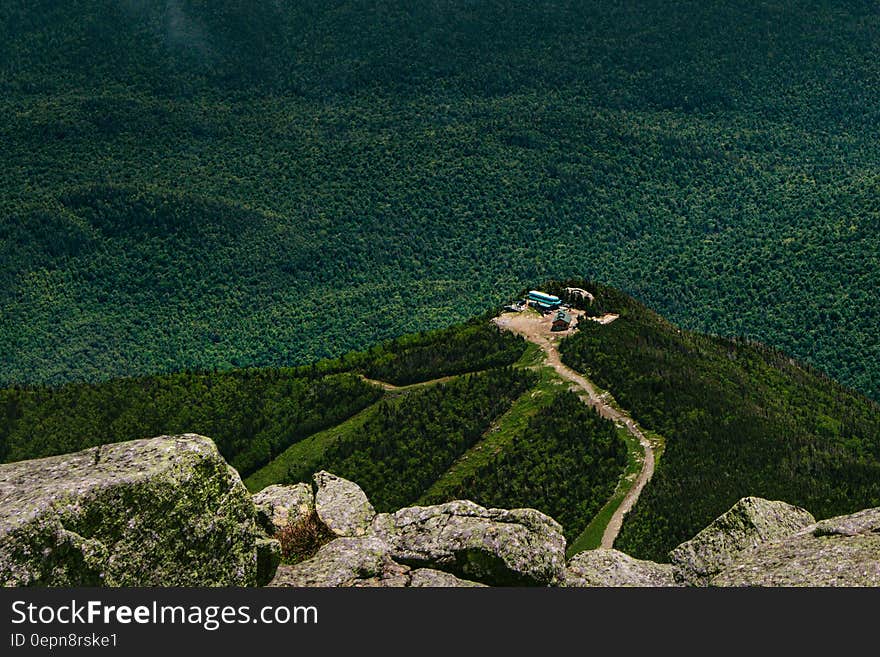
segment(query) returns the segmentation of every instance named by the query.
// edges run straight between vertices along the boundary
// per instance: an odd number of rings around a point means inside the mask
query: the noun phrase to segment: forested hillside
[[[628,458],[614,427],[548,377],[553,375],[526,356],[524,339],[499,330],[487,316],[448,328],[409,335],[339,358],[300,368],[193,372],[113,380],[101,383],[14,387],[0,390],[0,461],[12,461],[80,450],[91,446],[165,434],[192,432],[209,436],[254,491],[271,484],[310,481],[314,472],[325,469],[359,482],[379,510],[387,511],[417,502],[474,450],[486,450],[489,459],[475,474],[434,495],[435,502],[461,497],[505,507],[531,506],[556,515],[566,523],[566,535],[576,536],[611,494]],[[502,419],[513,408],[524,423],[513,428],[504,444],[496,440]],[[363,378],[383,376],[377,383]]]
[[[488,315],[470,321],[463,325],[457,325],[444,329],[403,336],[372,347],[368,351],[346,354],[340,361],[343,368],[360,370],[368,377],[400,385],[404,385],[446,376],[511,365],[522,355],[525,345],[523,340],[511,333],[500,332],[496,326],[490,323]]]
[[[5,411],[0,428],[0,459],[12,461],[76,451],[100,444],[170,434],[192,432],[212,437],[227,460],[245,475],[264,465],[291,444],[317,431],[337,424],[381,398],[381,390],[352,375],[345,374],[312,379],[273,369],[206,374],[182,374],[115,380],[99,384],[68,384],[59,388],[0,389],[0,405]]]
[[[380,510],[466,498],[488,506],[537,508],[560,520],[570,541],[579,536],[614,492],[621,473],[634,464],[613,423],[599,418],[544,361],[542,349],[499,329],[484,316],[453,327],[413,334],[301,368],[189,372],[55,386],[15,386],[0,390],[0,459],[10,461],[72,451],[103,443],[171,433],[196,432],[211,436],[253,492],[270,484],[309,481],[313,473],[324,468],[359,483]],[[743,496],[755,495],[802,505],[820,518],[880,505],[880,405],[774,349],[753,342],[708,336],[683,330],[617,290],[582,280],[545,282],[540,287],[560,293],[568,285],[582,286],[596,295],[590,312],[613,311],[621,316],[609,325],[581,319],[577,331],[559,343],[563,361],[604,389],[648,431],[666,440],[653,477],[625,521],[616,546],[637,556],[663,560],[669,548],[689,538]]]
[[[181,0],[5,0],[0,9],[0,383],[56,383],[199,369],[295,365],[342,354],[406,332],[451,325],[498,303],[533,280],[576,275],[608,281],[688,328],[756,338],[787,351],[875,398],[880,398],[880,238],[878,116],[880,105],[880,18],[873,3],[857,0],[797,0],[779,4],[713,0],[535,1],[307,0],[295,3]]]
[[[445,489],[443,497],[427,496],[426,502],[439,502],[448,499],[470,499],[488,507],[538,507],[562,524],[566,537],[570,541],[579,534],[613,493],[619,476],[626,463],[626,447],[618,437],[613,423],[602,419],[573,392],[567,391],[556,397],[530,419],[525,430],[516,434],[509,449],[499,451],[455,487]]]
[[[563,361],[614,393],[615,400],[646,428],[664,435],[666,447],[653,478],[624,524],[616,547],[636,556],[664,561],[669,549],[695,534],[744,495],[782,500],[804,507],[820,519],[880,505],[880,405],[844,387],[778,351],[752,342],[705,336],[680,329],[625,295],[601,286],[589,286],[609,305],[617,305],[622,317],[607,326],[581,321],[578,332],[560,344]]]
[[[225,458],[245,476],[269,462],[289,446],[316,432],[336,425],[381,399],[383,389],[362,379],[365,374],[386,373],[390,381],[405,380],[410,383],[448,375],[513,365],[526,348],[522,339],[501,332],[483,318],[442,330],[405,336],[361,352],[348,353],[343,359],[327,360],[302,368],[190,372],[134,378],[123,378],[95,384],[67,384],[60,386],[16,386],[0,390],[0,461],[13,461],[75,451],[104,443],[186,432],[200,433],[214,439]]]
[[[491,424],[521,394],[534,384],[535,376],[526,370],[505,368],[486,373],[465,376],[449,383],[438,384],[389,402],[382,402],[357,432],[339,437],[317,460],[288,458],[289,467],[283,483],[310,481],[314,471],[324,469],[358,482],[380,511],[392,511],[413,502],[467,450],[480,440]]]

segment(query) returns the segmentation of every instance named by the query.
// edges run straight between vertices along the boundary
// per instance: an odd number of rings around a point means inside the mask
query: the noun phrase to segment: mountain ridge
[[[491,323],[492,311],[461,326],[403,337],[345,357],[295,369],[176,374],[54,388],[25,387],[0,389],[0,452],[4,461],[72,451],[114,439],[127,440],[176,431],[214,433],[221,453],[241,470],[252,492],[273,484],[293,484],[324,468],[359,482],[383,511],[414,503],[430,490],[431,503],[466,498],[498,507],[532,505],[565,523],[569,541],[580,549],[598,546],[608,522],[643,464],[644,451],[623,426],[601,418],[568,389],[571,384],[546,362],[544,351]],[[797,364],[784,354],[749,343],[692,333],[679,329],[618,290],[587,281],[546,282],[544,289],[565,296],[565,287],[587,288],[595,301],[572,297],[581,321],[558,343],[563,362],[597,383],[606,402],[627,410],[640,425],[656,451],[656,471],[622,524],[619,545],[636,558],[658,560],[741,498],[751,495],[786,500],[829,518],[880,503],[880,405]],[[605,324],[588,319],[614,311],[620,318]]]

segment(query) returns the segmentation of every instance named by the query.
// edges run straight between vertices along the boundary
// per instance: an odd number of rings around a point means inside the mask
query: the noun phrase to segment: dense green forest
[[[518,362],[526,350],[523,339],[502,331],[481,316],[460,325],[401,337],[343,357],[297,368],[191,372],[56,386],[16,386],[0,390],[0,461],[11,461],[73,451],[100,444],[172,433],[195,432],[213,437],[221,452],[247,481],[253,491],[273,483],[311,481],[313,473],[324,468],[361,484],[379,510],[392,510],[417,502],[473,448],[486,448],[487,461],[451,486],[444,486],[443,500],[461,497],[503,507],[529,506],[541,509],[565,523],[566,536],[576,536],[613,491],[627,456],[612,423],[602,420],[576,397],[536,371],[533,359]],[[508,441],[491,440],[499,420],[517,402],[522,423]],[[365,374],[408,385],[388,391],[364,379]]]
[[[462,497],[499,507],[533,506],[560,520],[570,540],[582,530],[611,495],[626,463],[626,451],[614,428],[577,399],[541,360],[540,352],[480,317],[467,323],[392,339],[366,350],[296,368],[201,371],[48,386],[13,386],[0,390],[0,460],[9,461],[71,451],[106,442],[193,431],[213,437],[226,458],[245,476],[252,491],[272,483],[308,481],[315,470],[327,469],[360,483],[380,510]],[[586,288],[596,296],[592,311],[617,311],[621,317],[607,326],[585,320],[560,346],[564,361],[602,386],[648,430],[664,435],[666,445],[654,476],[624,524],[617,546],[637,556],[662,560],[671,547],[693,535],[743,495],[757,495],[800,504],[821,518],[880,504],[880,405],[779,351],[748,340],[720,338],[682,330],[620,291],[584,280],[544,282],[540,287],[561,293],[567,284]],[[364,379],[376,375],[408,385],[387,390]]]
[[[578,332],[561,342],[563,361],[613,392],[616,400],[646,428],[664,435],[667,445],[653,478],[627,519],[615,546],[635,556],[665,561],[668,550],[694,535],[743,496],[754,495],[800,505],[822,518],[880,505],[880,405],[844,387],[781,352],[753,342],[705,336],[680,329],[625,295],[601,286],[590,286],[608,304],[617,305],[622,317],[607,326],[581,321]]]
[[[511,365],[521,356],[526,345],[522,338],[511,333],[502,332],[484,316],[463,326],[459,325],[440,330],[402,337],[371,349],[365,354],[364,363],[354,363],[368,377],[401,385],[405,385],[438,377]],[[353,360],[345,357],[342,362],[349,363]]]
[[[531,418],[525,431],[514,437],[512,447],[501,452],[453,489],[445,492],[444,499],[427,499],[430,504],[456,499],[470,499],[485,506],[506,508],[517,507],[539,508],[561,523],[568,541],[577,537],[612,494],[626,463],[626,447],[618,437],[613,423],[600,417],[573,393],[566,391]]]
[[[359,431],[342,437],[323,453],[319,461],[299,460],[292,462],[282,483],[310,481],[315,470],[324,469],[357,482],[364,490],[376,508],[382,511],[392,511],[415,502],[428,487],[451,466],[456,459],[477,442],[495,419],[509,407],[513,400],[535,383],[535,375],[524,369],[500,368],[486,373],[469,375],[422,389],[392,401],[383,401]]]
[[[371,346],[366,350],[348,352],[337,358],[325,359],[295,368],[300,374],[314,377],[343,372],[354,372],[366,377],[399,386],[404,386],[439,378],[512,365],[522,356],[526,348],[526,340],[514,334],[502,331],[490,321],[494,313],[489,312],[458,324],[443,328],[402,335]]]
[[[345,353],[407,332],[447,326],[501,302],[531,281],[575,275],[604,280],[634,295],[687,329],[758,339],[788,352],[880,400],[880,193],[880,151],[876,128],[880,114],[880,14],[866,0],[796,0],[784,3],[710,0],[552,1],[303,0],[295,3],[181,0],[5,0],[0,12],[0,384],[59,383],[199,369],[295,365]]]
[[[192,372],[119,379],[93,384],[70,383],[59,386],[13,386],[0,391],[0,463],[80,450],[93,445],[171,433],[194,432],[213,437],[223,455],[245,476],[260,468],[298,440],[338,424],[382,398],[382,389],[363,380],[363,375],[387,376],[389,381],[411,383],[452,374],[512,365],[526,349],[523,339],[501,331],[484,316],[447,328],[400,337],[364,351],[298,368]]]
[[[0,406],[5,412],[0,418],[0,461],[13,461],[75,451],[106,443],[178,433],[192,432],[212,437],[225,458],[244,475],[264,465],[291,444],[317,431],[335,425],[380,399],[382,390],[349,373],[312,379],[277,370],[243,370],[220,373],[187,373],[111,381],[98,384],[68,384],[57,388],[37,387],[0,389]]]

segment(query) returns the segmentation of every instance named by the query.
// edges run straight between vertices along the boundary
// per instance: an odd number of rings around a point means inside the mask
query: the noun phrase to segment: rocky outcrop
[[[880,586],[880,508],[875,508],[822,521],[788,536],[765,542],[746,551],[711,581],[713,586],[814,586],[818,587],[837,586]]]
[[[375,515],[367,528],[364,523],[373,511],[359,487],[326,472],[314,476],[319,488],[317,507],[325,509],[324,518],[337,519],[336,529],[360,534],[335,538],[299,564],[279,567],[273,586],[376,586],[389,587],[507,585],[586,587],[764,586],[880,585],[880,508],[816,523],[810,513],[787,503],[751,497],[742,499],[699,534],[671,551],[671,565],[635,559],[617,550],[599,549],[581,552],[565,563],[565,542],[560,526],[551,518],[533,509],[488,509],[465,499],[426,507],[417,506]],[[344,500],[353,501],[354,514],[345,513]]]
[[[311,485],[304,483],[292,485],[271,485],[253,495],[253,501],[256,508],[258,521],[266,533],[271,536],[280,530],[291,525],[296,525],[306,519],[315,509],[315,500]]]
[[[697,586],[707,585],[712,578],[738,559],[743,552],[771,539],[788,536],[815,522],[814,517],[805,510],[780,501],[771,501],[754,497],[747,497],[740,500],[729,510],[714,521],[692,539],[676,547],[670,554],[676,581]]]
[[[308,484],[268,487],[251,498],[234,469],[227,465],[210,439],[188,434],[106,445],[73,454],[0,465],[0,584],[8,586],[253,586],[271,582],[271,586],[450,587],[497,585],[640,587],[688,585],[739,586],[880,586],[880,507],[815,523],[809,512],[782,502],[745,497],[701,532],[670,552],[671,565],[642,561],[615,550],[586,550],[565,563],[565,540],[558,522],[534,509],[488,509],[466,500],[376,514],[364,492],[355,484],[323,471],[315,474],[316,495]],[[286,565],[278,566],[282,544],[284,540]]]
[[[318,490],[315,500],[316,516],[337,538],[322,546],[313,556],[293,565],[280,566],[272,586],[475,586],[480,584],[499,585],[553,585],[561,582],[565,566],[565,540],[560,526],[551,518],[533,509],[487,509],[469,501],[458,501],[433,506],[404,508],[392,514],[376,514],[363,491],[353,483],[326,472],[319,472],[314,477]],[[258,505],[274,509],[276,503],[284,505],[292,494],[277,489],[258,494]]]
[[[616,550],[599,549],[581,552],[565,564],[565,543],[561,528],[553,519],[533,509],[487,509],[466,499],[427,507],[411,507],[376,515],[362,490],[354,484],[325,472],[315,474],[317,515],[340,536],[321,547],[314,556],[293,566],[280,566],[272,586],[376,586],[387,587],[517,585],[584,587],[756,586],[880,586],[880,508],[818,522],[807,511],[783,502],[745,497],[690,540],[670,552],[671,565],[638,560]],[[258,494],[258,505],[276,517],[299,503],[290,500],[309,500],[310,488],[274,487]]]
[[[815,537],[832,536],[855,536],[875,534],[880,535],[880,507],[861,511],[853,514],[836,517],[821,521],[809,528],[809,532]]]
[[[406,565],[395,562],[386,543],[375,537],[343,537],[332,541],[321,548],[314,557],[293,566],[281,566],[270,586],[277,587],[338,587],[343,586],[382,587],[479,586],[475,583],[461,580],[449,574],[427,569],[413,569]]]
[[[373,533],[387,543],[395,560],[409,565],[439,569],[466,578],[494,585],[556,585],[562,578],[565,566],[565,542],[560,525],[551,518],[533,509],[487,509],[469,501],[455,501],[434,506],[404,508],[393,514],[380,514],[373,522]]]
[[[272,577],[279,553],[279,542],[267,539],[256,525],[254,505],[237,472],[225,463],[211,439],[189,434],[106,445],[72,454],[0,465],[0,583],[7,585],[90,586],[245,586],[263,584]]]
[[[350,586],[370,580],[375,581],[399,581],[409,569],[395,563],[391,557],[388,547],[384,542],[374,537],[342,537],[334,540],[321,547],[312,558],[291,566],[280,566],[270,586],[315,587],[329,587]]]
[[[367,535],[370,531],[371,523],[377,513],[361,488],[356,484],[324,471],[314,474],[314,480],[317,486],[317,493],[315,499],[315,509],[319,518],[331,532],[340,537]]]
[[[563,583],[567,587],[659,587],[676,586],[671,565],[639,560],[633,558],[617,550],[600,548],[581,552],[573,557],[566,568]]]
[[[487,585],[467,580],[460,579],[449,573],[433,569],[426,568],[422,568],[411,571],[409,587],[424,588],[450,587],[461,588],[483,587]]]

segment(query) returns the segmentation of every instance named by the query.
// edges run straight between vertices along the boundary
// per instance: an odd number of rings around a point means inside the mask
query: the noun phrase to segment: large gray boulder
[[[298,525],[310,516],[315,510],[315,500],[311,485],[304,483],[299,483],[294,485],[271,485],[254,494],[252,498],[257,512],[257,520],[270,537],[286,527]]]
[[[617,550],[600,548],[581,552],[573,557],[566,568],[563,585],[567,587],[659,587],[676,586],[671,565],[639,560],[633,558]]]
[[[553,519],[533,509],[487,509],[469,501],[455,501],[433,506],[404,508],[392,514],[379,514],[373,522],[373,531],[389,545],[395,560],[416,567],[436,568],[469,579],[492,585],[555,585],[562,579],[565,566],[565,542],[560,525]]]
[[[788,536],[814,523],[816,519],[804,509],[779,501],[771,501],[755,497],[747,497],[741,499],[729,510],[690,540],[673,549],[670,554],[674,575],[678,582],[699,586],[707,585],[712,578],[736,560],[742,552],[769,540]]]
[[[352,586],[365,580],[391,581],[395,580],[402,584],[409,569],[394,562],[387,545],[382,541],[373,537],[340,537],[322,546],[313,557],[292,566],[281,565],[270,585],[274,587],[329,587]]]
[[[411,571],[409,586],[415,588],[463,588],[484,587],[487,585],[472,581],[458,578],[451,574],[446,572],[427,568],[420,568]]]
[[[355,484],[325,471],[314,474],[314,480],[317,486],[317,493],[315,499],[315,509],[320,520],[336,535],[342,537],[363,536],[369,533],[372,521],[377,513],[361,488]]]
[[[866,586],[880,586],[880,507],[822,521],[789,536],[762,543],[743,553],[722,572],[711,580],[711,584],[717,586],[801,586],[820,587],[843,586],[847,587]]]
[[[257,528],[253,503],[237,472],[225,463],[210,438],[189,434],[105,445],[72,454],[0,465],[0,584],[11,586],[36,585],[59,586],[252,586],[267,582],[277,562],[278,542],[269,540]]]
[[[474,583],[461,580],[449,574],[427,569],[413,569],[406,565],[395,562],[386,543],[375,537],[342,537],[327,543],[310,559],[291,566],[281,566],[269,586],[278,587],[443,587],[478,586]]]

